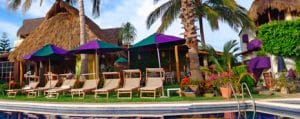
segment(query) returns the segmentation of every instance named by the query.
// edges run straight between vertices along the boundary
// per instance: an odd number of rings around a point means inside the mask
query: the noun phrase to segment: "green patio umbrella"
[[[128,63],[128,60],[122,57],[120,58],[119,58],[114,62],[117,63]]]
[[[166,47],[171,47],[176,45],[183,44],[185,43],[185,39],[173,36],[157,33],[155,33],[149,36],[137,43],[132,46],[129,50],[142,50],[140,51],[147,50],[152,50],[156,49],[157,54],[158,64],[159,68],[161,68],[160,54],[159,49],[159,48]]]

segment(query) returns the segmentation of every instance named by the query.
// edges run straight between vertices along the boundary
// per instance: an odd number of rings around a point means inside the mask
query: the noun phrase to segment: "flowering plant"
[[[234,83],[235,77],[232,71],[228,71],[226,72],[222,72],[218,74],[213,74],[209,76],[209,80],[214,82],[214,85],[217,87],[228,87],[226,86],[230,83]]]
[[[182,89],[183,90],[189,92],[196,92],[199,86],[198,87],[199,81],[197,80],[192,80],[188,77],[185,77],[184,80],[183,78],[180,84],[180,85]]]
[[[210,80],[204,80],[199,82],[199,87],[203,92],[204,93],[213,93],[214,91],[214,84],[213,86],[214,81]]]

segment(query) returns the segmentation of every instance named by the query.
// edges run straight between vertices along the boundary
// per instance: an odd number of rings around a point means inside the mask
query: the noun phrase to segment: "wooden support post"
[[[176,64],[175,62],[176,66],[176,73],[177,81],[179,84],[180,80],[180,68],[179,59],[178,50],[178,46],[176,45],[174,50],[175,52],[175,60]]]
[[[23,77],[24,75],[23,70],[23,66],[21,60],[19,64],[20,66],[20,76],[19,74],[20,78],[19,76],[20,80],[20,87],[24,86],[23,85]]]

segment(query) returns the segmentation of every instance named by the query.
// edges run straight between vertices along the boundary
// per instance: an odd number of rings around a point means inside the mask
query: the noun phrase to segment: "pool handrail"
[[[238,99],[235,91],[231,83],[228,83],[228,84],[230,87],[232,91],[236,101],[237,101],[238,114],[238,118],[236,119],[239,119],[240,115],[240,103]],[[228,92],[229,94],[229,89]]]
[[[248,86],[245,82],[243,82],[241,87],[242,89],[242,101],[245,101],[244,96],[244,89],[246,88],[251,100],[252,100],[253,112],[253,119],[255,119],[256,109],[255,99],[253,97]]]

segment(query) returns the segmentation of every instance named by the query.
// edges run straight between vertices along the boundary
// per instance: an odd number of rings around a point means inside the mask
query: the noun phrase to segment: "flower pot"
[[[220,87],[220,90],[222,97],[227,99],[231,98],[232,94],[232,92],[231,88],[227,87]]]
[[[214,97],[214,94],[212,93],[204,93],[203,96],[206,97]]]
[[[195,92],[183,92],[184,96],[187,97],[196,97],[196,96]]]
[[[289,91],[286,87],[282,87],[280,92],[282,93],[280,94],[288,94],[289,92]]]
[[[198,85],[188,85],[189,88],[195,92],[198,90]]]
[[[236,118],[236,116],[234,112],[224,112],[224,119],[232,119]]]

